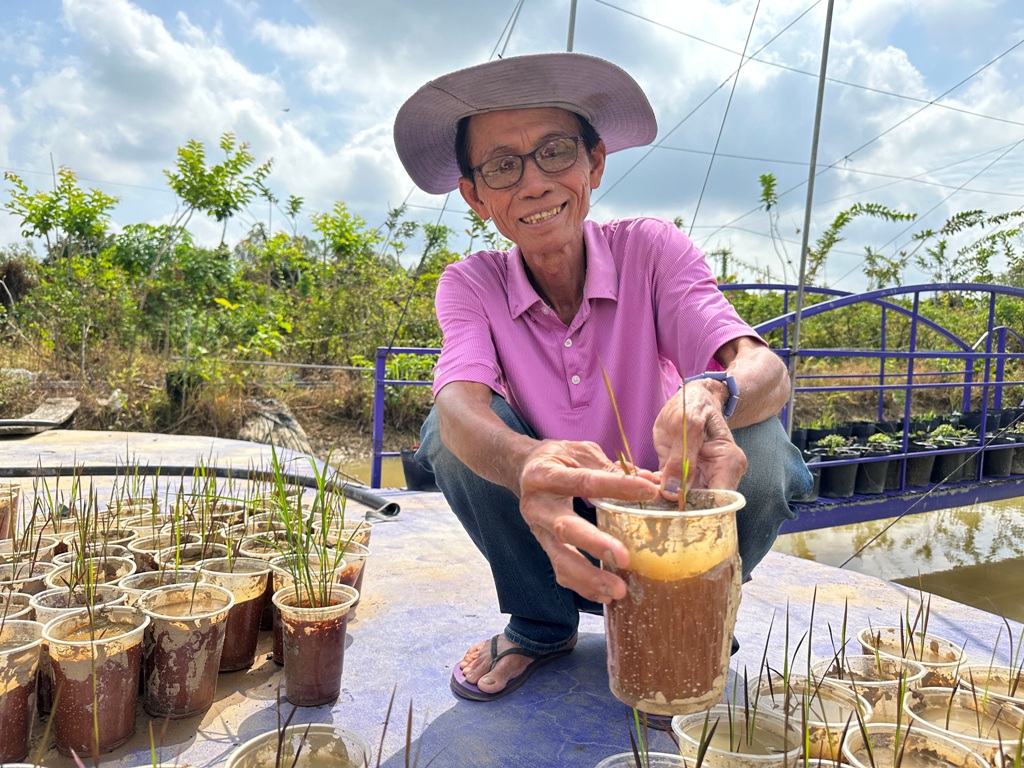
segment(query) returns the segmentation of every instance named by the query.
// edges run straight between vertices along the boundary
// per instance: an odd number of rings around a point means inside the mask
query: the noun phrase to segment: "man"
[[[625,596],[625,582],[597,565],[601,558],[627,566],[624,545],[596,528],[589,498],[610,497],[634,501],[673,498],[681,483],[683,418],[687,423],[692,486],[739,489],[749,501],[737,520],[745,576],[770,548],[782,521],[793,516],[787,501],[810,490],[811,477],[776,416],[789,395],[786,367],[724,299],[701,253],[672,223],[647,217],[597,224],[586,220],[591,191],[600,185],[608,153],[651,142],[657,125],[646,96],[629,74],[607,61],[579,54],[544,54],[504,59],[452,73],[426,84],[403,105],[395,121],[395,147],[415,183],[435,195],[458,188],[468,205],[516,245],[509,252],[481,252],[447,268],[439,283],[435,306],[445,341],[434,379],[435,406],[423,427],[417,460],[434,470],[439,488],[492,569],[501,610],[511,616],[504,632],[471,648],[452,674],[451,689],[464,698],[489,701],[514,691],[539,667],[573,650],[580,611],[599,612],[602,605]],[[604,379],[611,382],[637,473],[625,473],[615,459],[624,447]]]

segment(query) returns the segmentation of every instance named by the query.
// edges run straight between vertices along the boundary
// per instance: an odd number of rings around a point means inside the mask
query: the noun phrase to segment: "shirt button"
[[[549,308],[546,306],[545,305],[542,309],[542,313],[546,315],[548,315],[550,312]]]
[[[572,340],[567,338],[564,342],[564,346],[568,348],[572,346]]]
[[[571,378],[571,382],[575,385],[579,384],[581,380],[579,375],[573,375]]]

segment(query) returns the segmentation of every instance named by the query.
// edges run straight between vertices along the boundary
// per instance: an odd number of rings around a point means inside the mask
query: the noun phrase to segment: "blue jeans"
[[[436,483],[477,548],[489,563],[497,592],[500,610],[511,616],[504,633],[508,640],[530,650],[545,653],[565,648],[576,635],[580,611],[601,613],[603,606],[557,584],[550,560],[520,514],[518,499],[511,491],[479,477],[442,444],[436,412],[432,410],[422,427],[416,459],[435,473]],[[737,514],[738,538],[744,579],[769,550],[784,520],[796,518],[787,500],[800,497],[811,491],[812,479],[798,450],[791,444],[779,419],[774,417],[758,424],[734,430],[734,439],[746,454],[749,467],[738,488],[748,502]],[[533,431],[499,395],[492,396],[491,408],[515,432],[535,437]],[[594,523],[594,511],[577,499],[574,507],[577,513]]]

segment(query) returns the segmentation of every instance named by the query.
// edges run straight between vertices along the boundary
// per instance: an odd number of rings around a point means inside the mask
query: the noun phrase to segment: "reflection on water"
[[[1024,499],[1019,498],[905,516],[894,523],[891,519],[783,535],[775,542],[775,551],[838,566],[849,560],[845,568],[917,588],[1020,621],[1024,621]],[[850,559],[862,546],[864,551]]]

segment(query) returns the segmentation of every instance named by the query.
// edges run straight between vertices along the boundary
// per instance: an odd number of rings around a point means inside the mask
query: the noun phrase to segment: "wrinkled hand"
[[[596,498],[608,497],[629,501],[649,501],[658,497],[657,475],[641,469],[639,476],[627,475],[619,465],[609,459],[596,443],[568,441],[542,441],[524,463],[520,478],[520,507],[522,515],[551,561],[558,583],[588,599],[607,604],[626,595],[625,583],[618,577],[595,566],[582,554],[581,550],[600,560],[615,562],[619,568],[628,565],[628,553],[623,544],[576,514],[573,509],[573,497]]]
[[[686,432],[690,487],[735,490],[747,467],[747,461],[743,452],[736,444],[721,411],[719,403],[701,386],[688,385],[686,393]],[[683,460],[683,406],[681,394],[676,394],[666,403],[656,420],[653,432],[654,445],[659,456],[659,469],[661,473],[661,491],[664,498],[675,499],[681,483]]]

